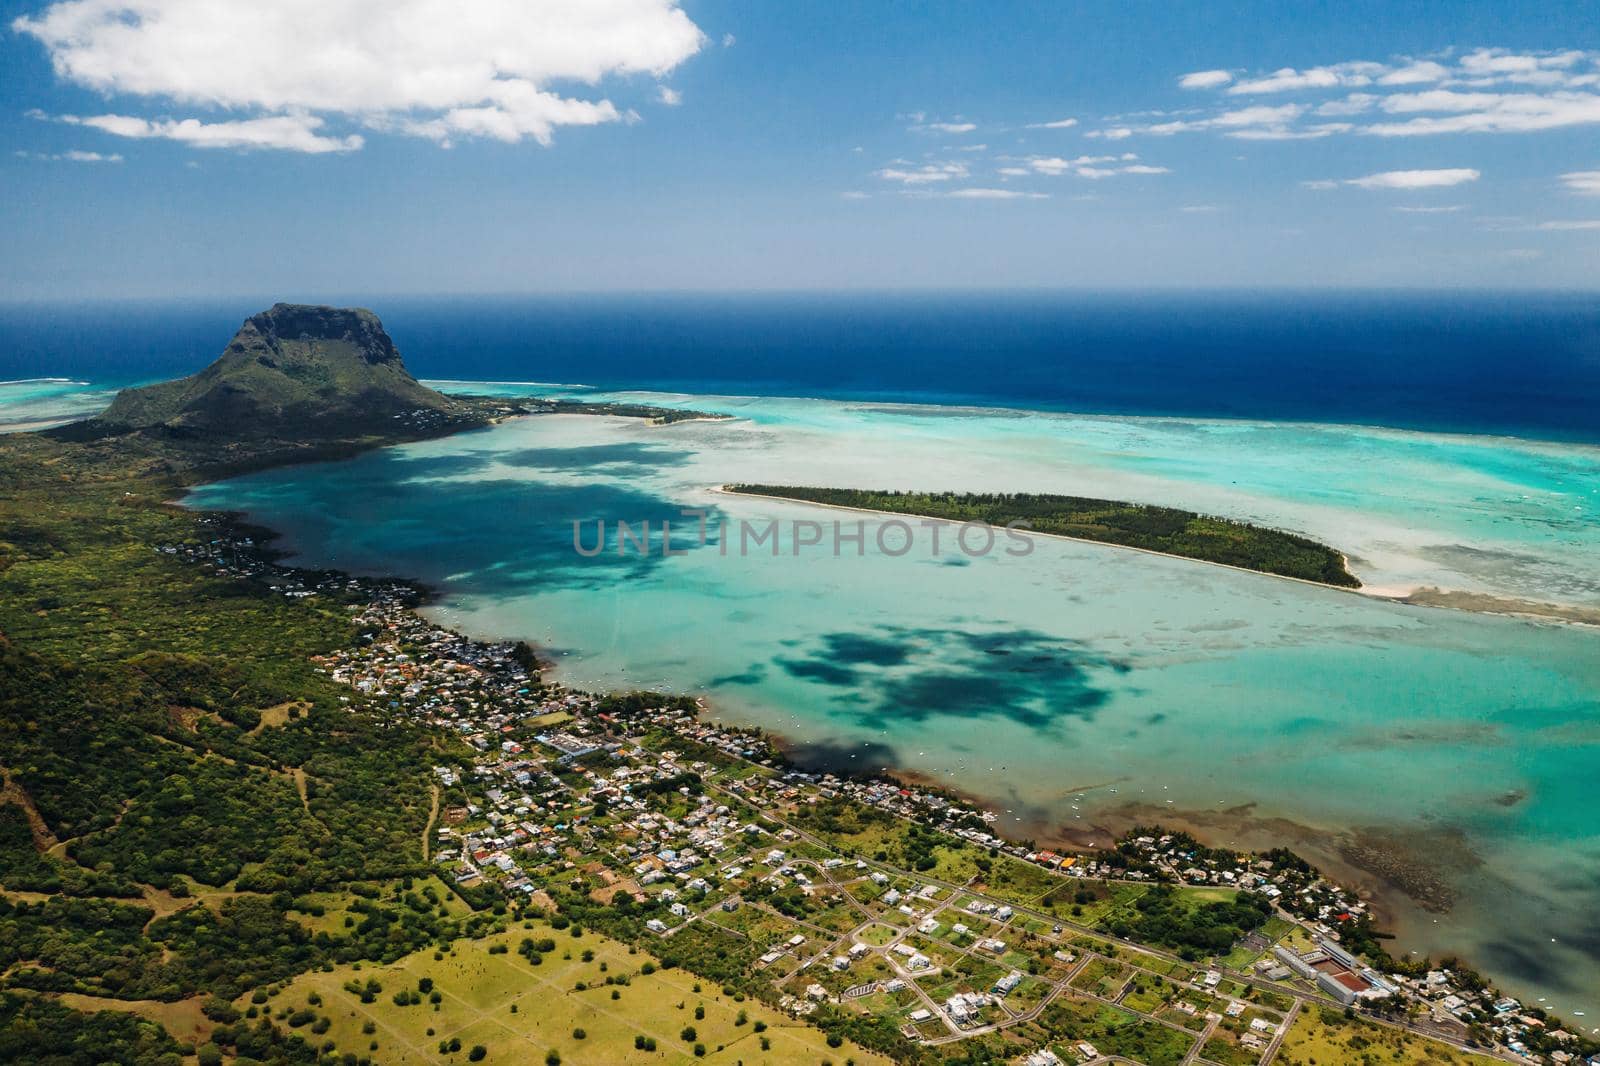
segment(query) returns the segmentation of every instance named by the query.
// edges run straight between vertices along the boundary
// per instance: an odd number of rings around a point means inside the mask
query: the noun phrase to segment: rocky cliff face
[[[323,340],[344,342],[355,346],[369,363],[399,362],[401,356],[377,316],[365,308],[335,308],[326,306],[277,303],[272,308],[247,319],[229,349],[242,345],[241,339],[253,334],[268,347],[279,348],[284,342]]]
[[[399,353],[376,315],[367,310],[281,303],[247,320],[215,363],[189,378],[121,391],[107,410],[85,428],[100,434],[159,431],[182,436],[224,434],[237,438],[265,437],[314,439],[398,428],[394,422],[466,415],[468,406],[421,385],[407,371]]]

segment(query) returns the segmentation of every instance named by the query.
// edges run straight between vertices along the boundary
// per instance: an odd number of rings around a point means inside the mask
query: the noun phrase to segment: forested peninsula
[[[1093,541],[1215,563],[1342,588],[1360,588],[1361,582],[1349,572],[1344,556],[1335,549],[1295,533],[1170,507],[1053,494],[916,492],[751,484],[724,485],[724,491],[956,522],[982,522],[996,527],[1021,522],[1030,532]]]

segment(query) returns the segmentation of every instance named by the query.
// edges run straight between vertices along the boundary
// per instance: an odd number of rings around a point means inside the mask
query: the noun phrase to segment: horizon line
[[[1024,296],[1086,297],[1189,296],[1245,297],[1250,296],[1551,296],[1600,298],[1600,287],[1477,285],[1312,285],[1270,284],[1210,285],[1143,284],[1092,286],[890,286],[703,288],[559,288],[524,290],[437,290],[349,291],[308,298],[262,295],[258,292],[0,296],[0,309],[88,305],[257,302],[349,306],[372,300],[502,300],[731,297],[900,297],[961,295],[991,297]]]

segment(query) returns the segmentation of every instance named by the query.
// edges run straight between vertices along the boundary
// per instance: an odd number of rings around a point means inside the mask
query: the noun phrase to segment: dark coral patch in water
[[[1031,630],[972,631],[923,627],[880,626],[868,631],[840,631],[823,635],[801,646],[805,654],[776,657],[773,662],[792,676],[840,690],[829,700],[835,711],[880,728],[889,717],[919,721],[938,716],[971,718],[1004,717],[1036,729],[1048,728],[1064,716],[1087,716],[1108,701],[1112,692],[1091,680],[1097,672],[1122,673],[1127,666],[1080,645]]]

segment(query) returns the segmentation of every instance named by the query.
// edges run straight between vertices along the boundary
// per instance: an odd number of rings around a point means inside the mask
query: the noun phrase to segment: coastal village
[[[212,542],[159,548],[225,575],[256,579],[286,597],[350,596],[354,644],[317,659],[316,666],[380,714],[441,728],[460,740],[432,770],[437,816],[430,827],[426,858],[469,899],[500,898],[547,915],[577,902],[618,915],[612,935],[635,931],[644,950],[733,961],[768,1001],[794,1016],[836,1024],[856,1040],[884,1031],[932,1049],[976,1040],[1027,1066],[1148,1060],[1239,1066],[1285,1061],[1313,1027],[1367,1024],[1509,1061],[1600,1066],[1595,1032],[1501,993],[1459,965],[1378,964],[1369,906],[1285,850],[1253,855],[1221,850],[1155,827],[1133,831],[1108,849],[1075,853],[1038,850],[993,832],[994,814],[937,790],[883,778],[855,779],[795,767],[760,733],[707,722],[692,699],[646,694],[599,696],[547,684],[526,645],[481,643],[434,625],[415,611],[420,595],[408,585],[288,568],[271,561],[249,536],[219,521]],[[1198,925],[1211,912],[1251,917],[1216,945],[1185,938],[1185,930],[1229,930],[1228,920]]]

